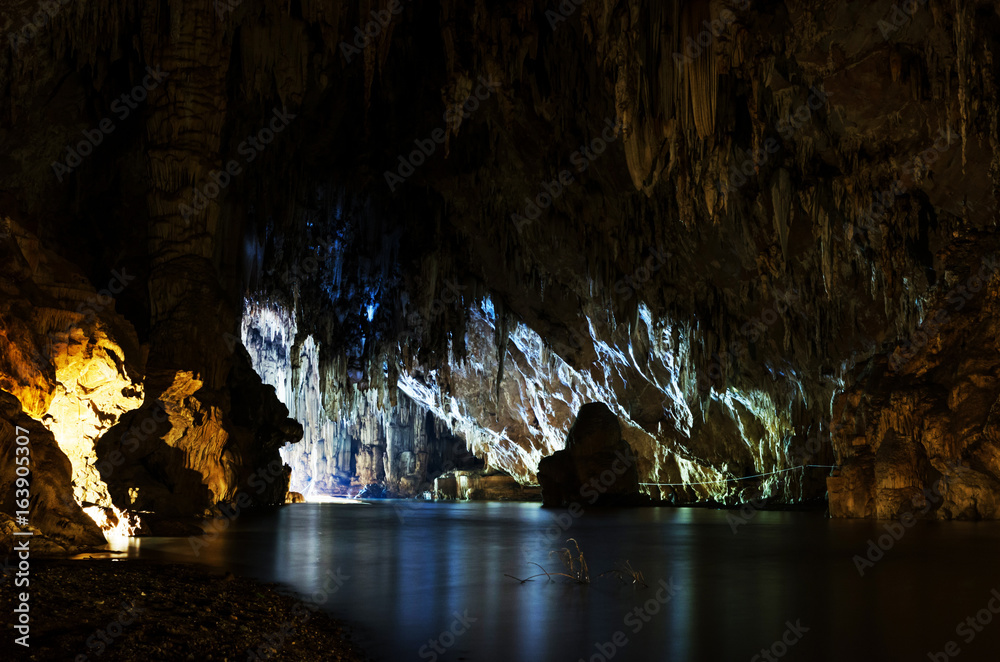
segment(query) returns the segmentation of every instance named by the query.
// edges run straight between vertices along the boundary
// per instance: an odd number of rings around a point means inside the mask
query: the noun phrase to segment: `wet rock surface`
[[[376,483],[367,485],[359,491],[356,498],[363,499],[384,499],[388,497],[387,493],[384,487]]]
[[[500,473],[486,473],[482,470],[476,471],[453,471],[435,479],[431,495],[436,500],[474,500],[501,501],[540,501],[541,493],[539,486],[523,486],[515,477]]]
[[[258,505],[283,503],[289,479],[278,454],[278,448],[301,437],[301,428],[253,370],[243,346],[226,349],[226,381],[214,391],[192,371],[154,370],[146,362],[149,346],[139,342],[135,328],[116,308],[113,293],[121,296],[135,286],[135,273],[118,268],[106,288],[92,286],[79,267],[42,244],[34,233],[8,220],[0,244],[5,259],[0,264],[0,360],[0,425],[4,426],[0,510],[8,519],[14,515],[14,431],[17,424],[31,431],[32,506],[28,521],[51,542],[52,551],[76,549],[106,543],[102,530],[81,508],[93,509],[107,529],[123,534],[152,532],[137,512],[152,513],[151,522],[167,517],[197,517],[210,512],[219,502],[232,500],[241,489]]]

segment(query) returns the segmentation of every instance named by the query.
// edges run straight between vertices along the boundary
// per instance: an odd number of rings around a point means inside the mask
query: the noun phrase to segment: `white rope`
[[[720,482],[729,482],[738,481],[767,476],[799,469],[812,468],[837,468],[836,465],[801,465],[799,466],[748,476],[736,478],[719,479],[712,481],[688,483],[639,483],[639,485],[652,486],[677,486],[700,485],[707,485],[716,484]]]

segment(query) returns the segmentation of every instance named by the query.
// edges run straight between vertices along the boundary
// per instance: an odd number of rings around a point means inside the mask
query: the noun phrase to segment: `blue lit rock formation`
[[[282,458],[292,469],[290,489],[307,497],[355,494],[364,486],[375,483],[382,485],[392,496],[418,496],[431,491],[433,478],[448,470],[477,465],[476,459],[466,452],[464,442],[450,433],[446,424],[401,392],[392,404],[377,390],[360,391],[337,410],[330,406],[333,399],[324,391],[317,347],[310,336],[296,344],[296,325],[290,315],[279,307],[247,303],[242,326],[243,339],[253,358],[254,366],[265,382],[274,387],[278,398],[288,406],[292,417],[303,422],[303,440],[282,449]]]
[[[281,307],[249,303],[244,313],[243,337],[258,371],[290,408],[290,415],[304,422],[304,442],[286,447],[281,454],[292,469],[291,489],[307,496],[353,493],[368,483],[382,483],[393,494],[412,496],[428,489],[427,478],[457,465],[452,453],[468,449],[489,468],[514,476],[522,485],[537,485],[536,468],[541,458],[562,449],[576,413],[587,401],[607,401],[622,421],[623,435],[635,453],[642,490],[656,498],[682,503],[703,500],[738,502],[748,491],[778,501],[792,502],[823,496],[823,477],[794,470],[749,483],[724,479],[798,466],[804,458],[792,452],[790,439],[780,431],[790,417],[762,393],[710,392],[707,404],[692,411],[687,404],[697,396],[696,379],[685,370],[683,349],[662,341],[657,350],[639,354],[627,346],[619,350],[602,341],[589,340],[603,358],[588,371],[576,371],[547,347],[538,335],[520,323],[514,327],[505,350],[505,367],[497,400],[496,378],[499,368],[495,347],[496,313],[488,302],[470,311],[465,360],[452,360],[443,370],[424,370],[415,362],[399,371],[397,404],[391,404],[389,391],[361,390],[350,383],[350,394],[330,408],[329,379],[321,380],[317,345],[308,337],[295,350],[296,323]],[[649,483],[699,484],[659,488]],[[640,341],[647,347],[654,343],[648,336]]]

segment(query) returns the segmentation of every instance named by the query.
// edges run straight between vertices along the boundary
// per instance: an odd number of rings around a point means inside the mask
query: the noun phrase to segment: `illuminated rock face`
[[[652,496],[682,502],[759,496],[792,503],[824,494],[823,469],[784,471],[802,463],[842,465],[829,489],[837,515],[894,513],[944,471],[949,491],[936,516],[993,516],[992,381],[998,357],[949,336],[950,348],[892,376],[880,369],[887,346],[913,335],[934,306],[949,308],[950,272],[995,248],[1000,132],[997,74],[994,2],[923,3],[900,25],[897,0],[864,3],[786,2],[778,13],[715,2],[609,0],[587,4],[552,31],[543,3],[409,4],[357,59],[339,52],[372,3],[246,3],[220,20],[211,2],[166,0],[62,14],[0,71],[0,86],[9,91],[0,156],[4,209],[33,231],[14,230],[16,249],[4,242],[0,307],[0,389],[16,397],[26,414],[49,425],[69,454],[78,497],[127,509],[140,504],[173,513],[200,512],[258,479],[297,432],[274,402],[285,401],[310,443],[284,451],[293,476],[312,476],[314,491],[333,493],[372,479],[415,490],[445,456],[440,439],[454,433],[491,466],[531,485],[539,459],[561,449],[574,414],[584,402],[607,402],[636,454],[639,479]],[[283,304],[299,326],[279,344],[250,349],[275,394],[252,379],[239,345],[239,312],[244,296]],[[142,79],[149,65],[167,76],[81,165],[52,169],[53,160]],[[131,331],[108,308],[86,323],[74,306],[122,259],[143,271],[121,300]],[[440,124],[475,89],[480,76],[497,83],[474,113]],[[439,150],[399,182],[390,175],[431,134]],[[40,358],[46,333],[67,326],[64,364]],[[262,151],[243,142],[281,115],[290,121]],[[281,499],[280,466],[258,495],[263,503]],[[721,23],[724,33],[700,45],[706,24]],[[93,466],[111,467],[108,490],[96,482]],[[958,475],[947,464],[962,460],[974,473]]]
[[[764,393],[734,389],[704,394],[705,404],[692,410],[689,404],[699,402],[699,388],[685,346],[671,343],[671,330],[644,318],[641,335],[580,338],[601,359],[584,370],[576,370],[548,348],[537,333],[520,324],[512,329],[497,400],[496,377],[499,369],[494,342],[496,314],[491,305],[471,310],[465,342],[470,358],[452,362],[445,371],[403,373],[398,381],[401,390],[443,419],[451,420],[454,432],[464,437],[472,451],[489,465],[515,476],[523,484],[538,484],[536,470],[542,458],[562,450],[576,414],[587,402],[605,402],[621,422],[622,436],[636,456],[635,466],[642,491],[655,498],[680,503],[703,501],[737,502],[753,496],[786,503],[822,497],[825,489],[821,473],[790,470],[807,459],[800,451],[804,442],[787,432],[792,413],[788,405],[780,406]],[[782,472],[748,482],[725,480],[770,471]],[[816,462],[830,455],[826,444],[808,459]],[[449,386],[451,395],[442,394],[441,383]],[[660,487],[648,483],[670,483],[676,485]]]
[[[514,501],[538,501],[541,497],[541,490],[536,486],[524,486],[511,476],[504,474],[485,474],[481,471],[463,471],[459,470],[434,479],[433,499],[446,501],[459,499],[465,500]]]
[[[318,346],[309,337],[298,347],[293,347],[296,335],[295,322],[287,312],[278,307],[249,305],[244,312],[242,324],[243,341],[251,355],[254,368],[266,384],[274,387],[277,398],[289,408],[289,416],[303,424],[302,442],[281,449],[281,457],[292,468],[290,489],[306,496],[346,494],[352,482],[354,457],[351,440],[337,423],[331,420],[324,408],[320,382]]]
[[[296,326],[290,315],[279,307],[249,304],[244,313],[242,328],[243,340],[252,356],[254,367],[264,381],[274,387],[279,399],[288,404],[291,416],[303,423],[303,438],[301,442],[285,446],[280,453],[291,469],[291,490],[307,497],[355,494],[361,487],[374,483],[381,484],[391,496],[417,496],[431,490],[434,477],[447,470],[476,465],[475,459],[466,452],[463,440],[451,434],[447,425],[401,393],[395,403],[384,402],[376,390],[360,392],[339,412],[340,420],[332,420],[339,413],[324,405],[325,394],[320,370],[319,349],[310,337],[295,346]]]
[[[5,461],[0,464],[0,542],[7,550],[12,549],[14,530],[27,530],[25,526],[16,523],[13,517],[18,511],[28,510],[27,519],[33,532],[39,535],[32,536],[31,549],[35,552],[55,553],[76,550],[89,546],[102,545],[106,542],[101,530],[73,498],[71,465],[66,455],[62,452],[49,431],[22,411],[20,402],[8,393],[0,391],[0,452]],[[18,436],[28,439],[31,474],[29,506],[26,510],[17,506],[17,465],[14,461]]]
[[[590,338],[603,362],[578,372],[545,347],[540,337],[522,324],[514,328],[507,349],[498,402],[495,380],[499,367],[494,344],[496,314],[489,305],[471,310],[467,338],[468,359],[451,361],[444,371],[424,371],[417,365],[399,376],[397,403],[379,402],[383,396],[373,389],[361,393],[351,384],[355,396],[331,414],[329,386],[320,376],[319,349],[310,337],[293,347],[297,329],[290,315],[279,307],[249,304],[243,318],[243,339],[261,376],[290,407],[290,415],[303,422],[303,442],[285,447],[281,455],[292,470],[291,489],[307,496],[349,494],[370,483],[382,484],[393,495],[414,496],[430,489],[429,480],[443,470],[469,465],[466,446],[490,468],[509,474],[523,485],[537,485],[536,468],[541,459],[562,449],[577,411],[589,401],[607,401],[623,422],[623,435],[637,457],[635,471],[643,483],[698,483],[702,485],[669,487],[643,486],[642,490],[655,497],[684,503],[702,500],[739,501],[750,486],[754,495],[785,502],[823,496],[823,480],[805,480],[799,471],[781,473],[748,486],[724,478],[796,466],[802,458],[791,453],[780,431],[786,416],[764,394],[714,393],[711,407],[690,411],[687,403],[697,385],[684,369],[683,350],[662,342],[644,355]],[[679,458],[663,446],[664,437],[691,449]],[[439,384],[446,380],[451,392],[444,394]],[[647,347],[656,344],[649,336],[642,341]]]
[[[69,549],[76,545],[102,543],[104,538],[94,537],[95,524],[85,515],[78,504],[111,508],[113,504],[97,468],[96,440],[124,414],[142,402],[140,347],[131,325],[115,311],[110,291],[97,292],[72,264],[42,247],[35,236],[8,220],[9,236],[2,242],[8,256],[0,270],[0,280],[6,293],[0,307],[0,382],[7,393],[16,395],[17,411],[25,410],[19,419],[13,412],[6,420],[10,426],[28,416],[42,423],[44,432],[32,436],[33,445],[37,437],[39,458],[33,467],[34,485],[47,492],[39,502],[40,516],[31,521],[56,544]],[[108,286],[120,292],[130,281],[126,272]]]
[[[301,439],[302,429],[254,372],[244,348],[236,346],[223,400],[190,372],[171,372],[172,383],[160,392],[156,400],[124,415],[97,444],[98,459],[109,467],[103,475],[115,505],[124,510],[150,511],[166,518],[209,515],[218,503],[234,501],[241,492],[249,496],[249,505],[283,504],[290,477],[277,452],[284,443]],[[162,384],[162,376],[147,375]]]
[[[946,519],[1000,519],[1000,382],[995,371],[1000,359],[997,337],[1000,332],[1000,285],[995,267],[985,270],[961,266],[947,272],[946,279],[953,286],[932,309],[947,312],[928,321],[940,321],[935,328],[929,326],[888,354],[870,362],[865,380],[838,397],[834,406],[833,440],[842,465],[836,476],[828,479],[831,514],[836,517],[898,517],[908,513],[918,517]],[[976,263],[962,256],[961,264]]]
[[[231,499],[242,489],[250,494],[254,503],[283,503],[288,477],[277,454],[279,446],[302,435],[299,427],[250,367],[245,350],[234,344],[224,393],[210,393],[204,382],[185,370],[149,372],[144,364],[145,353],[131,324],[116,312],[111,294],[119,294],[133,280],[126,269],[118,272],[104,294],[91,286],[73,265],[42,246],[32,234],[7,221],[8,236],[0,240],[8,257],[0,269],[0,283],[7,294],[0,302],[0,385],[13,403],[5,408],[7,427],[36,419],[44,426],[37,435],[38,461],[33,467],[34,484],[45,491],[32,522],[56,549],[103,543],[92,534],[101,531],[129,534],[143,526],[135,511],[150,511],[164,517],[202,515],[218,502]],[[165,384],[170,379],[168,387],[159,391],[153,406],[144,406],[145,386]],[[3,513],[12,514],[11,504],[4,500]]]
[[[74,497],[78,503],[111,508],[111,500],[97,467],[96,442],[124,413],[136,408],[142,403],[142,385],[138,377],[128,375],[120,358],[125,352],[98,328],[93,330],[97,337],[92,340],[82,333],[75,338],[68,334],[67,343],[52,345],[57,386],[53,399],[42,420],[71,462],[73,479]]]

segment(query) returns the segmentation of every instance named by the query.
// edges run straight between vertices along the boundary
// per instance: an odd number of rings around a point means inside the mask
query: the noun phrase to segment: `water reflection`
[[[538,660],[599,662],[619,630],[629,643],[615,649],[614,662],[638,660],[748,660],[773,643],[797,620],[810,629],[780,659],[829,660],[922,659],[954,638],[956,623],[985,606],[991,588],[1000,586],[996,557],[1000,535],[998,523],[920,523],[861,578],[851,558],[866,551],[867,540],[884,532],[877,522],[828,521],[819,514],[760,512],[734,535],[722,512],[698,509],[652,509],[588,512],[567,527],[554,525],[556,514],[532,504],[456,504],[408,503],[403,510],[389,502],[363,506],[339,504],[300,504],[241,517],[196,557],[187,538],[134,540],[129,554],[154,559],[196,561],[284,584],[306,596],[321,588],[328,571],[339,569],[350,578],[326,606],[355,625],[364,646],[386,662],[431,659],[428,642],[436,639],[466,613],[475,620],[438,659],[478,661]],[[567,536],[578,540],[594,575],[626,559],[643,572],[651,588],[637,589],[606,576],[585,587],[568,583],[547,584],[544,577],[523,585],[503,575],[527,576],[536,572],[527,559],[556,570],[560,564],[544,550],[561,546]],[[993,660],[1000,641],[1000,620],[963,646],[962,660]],[[658,582],[672,577],[680,589],[665,605],[654,605]],[[652,604],[658,608],[638,630],[635,610]]]

